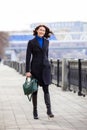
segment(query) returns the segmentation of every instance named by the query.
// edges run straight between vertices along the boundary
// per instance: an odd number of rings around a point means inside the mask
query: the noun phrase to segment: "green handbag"
[[[37,81],[35,78],[30,78],[30,80],[27,79],[29,78],[26,78],[25,83],[23,85],[23,89],[25,96],[26,94],[30,102],[31,100],[31,99],[33,92],[37,91],[38,90],[38,86]],[[30,98],[29,96],[30,94]]]

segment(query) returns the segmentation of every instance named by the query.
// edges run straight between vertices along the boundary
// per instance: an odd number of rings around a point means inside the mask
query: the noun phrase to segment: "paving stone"
[[[61,88],[54,85],[50,85],[50,90],[51,100],[52,110],[55,116],[53,119],[48,119],[46,112],[46,107],[44,101],[42,88],[40,87],[39,86],[38,97],[38,108],[39,120],[35,120],[33,119],[32,110],[32,102],[29,102],[26,96],[24,95],[22,86],[25,80],[25,76],[20,75],[17,71],[9,67],[4,65],[0,65],[0,130],[87,130],[87,96],[85,97],[81,97],[79,96],[75,93],[67,91],[62,91]]]

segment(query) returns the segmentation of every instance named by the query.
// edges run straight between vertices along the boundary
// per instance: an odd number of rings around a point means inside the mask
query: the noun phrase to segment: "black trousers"
[[[49,86],[42,86],[42,91],[43,89],[44,94],[48,94],[49,92]],[[37,91],[33,93],[33,95],[37,95],[38,91]]]

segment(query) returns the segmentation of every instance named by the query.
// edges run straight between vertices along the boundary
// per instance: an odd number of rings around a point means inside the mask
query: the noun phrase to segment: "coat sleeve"
[[[31,59],[32,49],[31,42],[29,41],[27,46],[26,55],[26,72],[30,72],[31,68]]]

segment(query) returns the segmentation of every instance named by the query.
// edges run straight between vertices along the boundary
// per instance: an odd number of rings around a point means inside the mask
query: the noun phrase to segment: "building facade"
[[[62,22],[46,23],[42,23],[48,26],[54,33],[49,40],[50,41],[49,52],[49,57],[50,59],[69,58],[86,58],[87,56],[87,23],[83,22],[78,22],[79,21],[75,22]],[[35,27],[41,23],[34,23],[30,25],[31,29],[32,30],[9,32],[9,46],[6,51],[6,56],[9,51],[9,55],[10,53],[11,51],[11,55],[8,57],[12,60],[15,60],[24,61],[25,59],[27,44],[29,40],[33,38],[32,32]],[[12,57],[12,52],[14,53]]]

